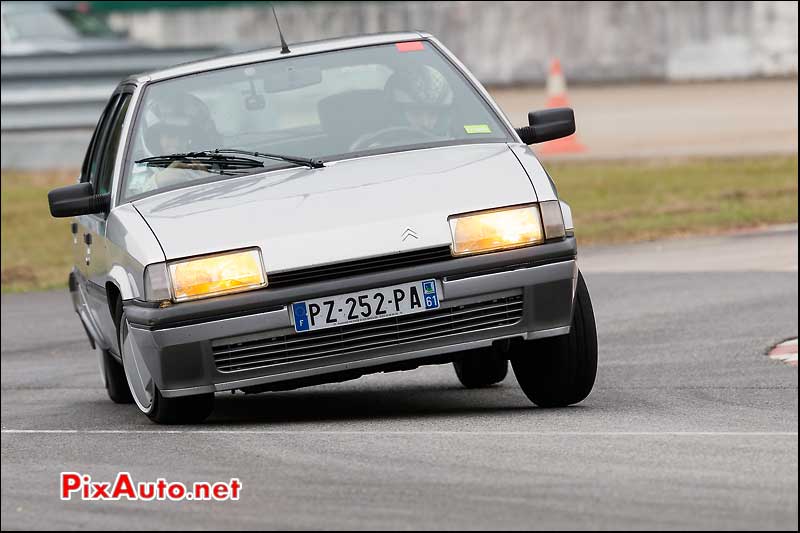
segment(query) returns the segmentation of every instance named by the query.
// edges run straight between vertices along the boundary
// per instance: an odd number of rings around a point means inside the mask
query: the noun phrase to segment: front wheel
[[[108,350],[100,350],[101,366],[102,377],[109,397],[114,403],[123,404],[129,404],[134,402],[128,385],[123,367]]]
[[[214,405],[214,394],[210,393],[176,398],[164,398],[156,386],[153,407],[146,414],[150,420],[160,424],[193,424],[202,422],[212,413]]]
[[[579,273],[570,332],[566,335],[529,341],[517,345],[510,358],[515,375],[523,391],[532,402],[541,407],[559,407],[578,403],[587,397],[591,391],[595,380],[597,368],[597,341],[595,321],[590,296],[582,275]]]
[[[142,356],[130,335],[129,326],[121,305],[118,305],[118,311],[119,323],[118,327],[119,343],[126,380],[134,401],[142,412],[152,421],[162,424],[187,424],[203,422],[213,411],[214,403],[214,394],[210,393],[176,398],[164,398],[154,381],[146,365]]]

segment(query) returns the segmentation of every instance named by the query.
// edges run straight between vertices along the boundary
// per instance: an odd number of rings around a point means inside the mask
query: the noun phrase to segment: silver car
[[[559,199],[554,183],[527,145],[570,135],[576,129],[572,109],[552,109],[529,113],[529,126],[514,128],[475,77],[436,38],[424,33],[396,33],[314,42],[211,59],[133,77],[118,85],[99,121],[84,162],[79,183],[49,192],[51,215],[73,218],[74,267],[68,278],[73,303],[93,347],[99,351],[103,380],[112,401],[135,404],[156,423],[200,422],[212,412],[215,392],[236,390],[257,393],[353,379],[369,373],[411,369],[426,364],[453,363],[459,380],[467,387],[486,387],[506,378],[509,360],[524,393],[538,406],[564,406],[584,400],[594,384],[597,360],[596,330],[590,298],[576,262],[576,245],[570,207]]]

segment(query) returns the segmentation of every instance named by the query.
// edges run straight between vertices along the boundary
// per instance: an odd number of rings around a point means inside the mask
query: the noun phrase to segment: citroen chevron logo
[[[404,241],[411,237],[411,238],[418,239],[418,235],[417,234],[414,230],[410,228],[406,228],[403,232],[401,236],[401,240]]]

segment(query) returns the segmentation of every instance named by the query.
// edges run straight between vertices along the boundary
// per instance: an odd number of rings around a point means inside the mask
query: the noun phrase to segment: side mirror
[[[555,108],[536,111],[528,112],[529,126],[518,128],[515,129],[523,142],[528,145],[544,142],[568,136],[574,133],[576,129],[574,115],[574,111],[570,108]]]
[[[48,192],[48,199],[51,216],[56,217],[70,217],[88,214],[103,213],[107,212],[110,206],[110,194],[94,194],[92,183],[84,182],[54,189]]]

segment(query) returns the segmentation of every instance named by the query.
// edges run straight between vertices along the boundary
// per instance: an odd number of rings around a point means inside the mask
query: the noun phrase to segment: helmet
[[[143,132],[144,141],[147,151],[154,155],[161,155],[165,152],[161,146],[162,136],[167,136],[178,139],[179,151],[183,152],[219,148],[220,135],[217,131],[208,109],[204,102],[192,94],[179,94],[171,94],[162,96],[151,102],[146,111],[145,122],[146,126]]]
[[[453,91],[444,76],[438,71],[426,64],[395,72],[387,81],[385,88],[394,102],[402,106],[424,107],[435,109],[439,109],[450,106],[453,100]]]

